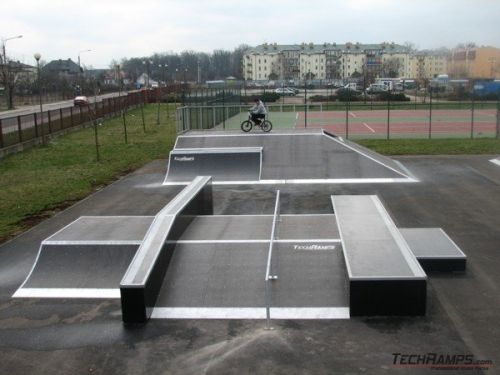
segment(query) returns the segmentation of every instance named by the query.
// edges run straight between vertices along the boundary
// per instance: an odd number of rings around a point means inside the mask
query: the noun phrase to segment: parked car
[[[74,105],[77,106],[84,106],[89,104],[88,98],[85,96],[76,96],[74,99]]]
[[[367,94],[377,94],[384,93],[388,91],[387,86],[383,84],[371,84],[370,87],[367,88],[366,91]]]
[[[287,88],[278,88],[273,91],[277,94],[284,96],[295,96],[296,94],[296,93],[293,89]]]

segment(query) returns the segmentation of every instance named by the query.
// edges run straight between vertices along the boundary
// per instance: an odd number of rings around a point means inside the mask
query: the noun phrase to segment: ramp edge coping
[[[151,244],[153,240],[157,237],[160,229],[165,229],[163,233],[158,235],[162,237],[161,243],[164,243],[179,212],[195,198],[196,196],[211,180],[211,176],[198,176],[172,200],[161,210],[158,212],[145,235],[143,240],[120,283],[120,287],[137,288],[143,287],[148,279],[160,252],[158,250],[146,269],[144,275],[139,275],[139,272],[143,265]],[[142,276],[140,280],[137,280],[139,276]],[[168,228],[163,228],[165,224]]]
[[[413,273],[413,275],[403,276],[392,276],[388,275],[378,276],[357,276],[353,275],[349,259],[346,253],[346,249],[344,237],[340,224],[334,199],[335,195],[331,195],[331,199],[339,232],[345,261],[348,274],[350,280],[360,280],[358,281],[369,280],[378,281],[385,280],[426,280],[427,276],[420,265],[418,261],[411,251],[408,245],[392,220],[390,216],[383,206],[377,195],[369,195],[375,206],[385,224],[399,248],[409,268]]]

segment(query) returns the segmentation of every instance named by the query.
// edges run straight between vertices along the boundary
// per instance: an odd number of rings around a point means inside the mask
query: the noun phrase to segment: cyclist
[[[255,102],[254,106],[250,109],[252,122],[253,121],[256,125],[261,125],[261,119],[264,119],[267,113],[267,111],[263,103],[259,98],[255,98],[254,101]]]

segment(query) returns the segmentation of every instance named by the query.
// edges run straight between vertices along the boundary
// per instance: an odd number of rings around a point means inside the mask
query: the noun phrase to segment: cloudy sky
[[[209,51],[220,48],[231,49],[242,43],[256,45],[265,42],[290,43],[313,42],[370,42],[393,41],[400,43],[410,41],[420,48],[451,47],[461,42],[475,42],[480,45],[492,45],[500,47],[500,0],[270,0],[258,1],[220,0],[86,0],[80,1],[58,0],[0,0],[0,37],[5,38],[22,33],[23,38],[6,42],[7,54],[26,63],[34,63],[33,52],[39,52],[46,61],[58,58],[71,58],[76,61],[79,51],[89,49],[93,51],[81,54],[82,64],[106,68],[112,59],[147,55],[157,52],[190,50]]]

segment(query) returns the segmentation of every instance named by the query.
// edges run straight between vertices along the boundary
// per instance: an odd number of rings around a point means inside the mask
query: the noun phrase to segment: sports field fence
[[[411,103],[405,102],[373,102],[369,103],[355,102],[343,102],[300,104],[267,104],[267,118],[273,123],[273,129],[307,129],[320,128],[346,138],[361,139],[426,138],[500,138],[500,102],[470,102]],[[178,134],[191,130],[239,130],[242,122],[248,119],[249,105],[229,104],[225,105],[182,106],[176,109],[176,124]]]

